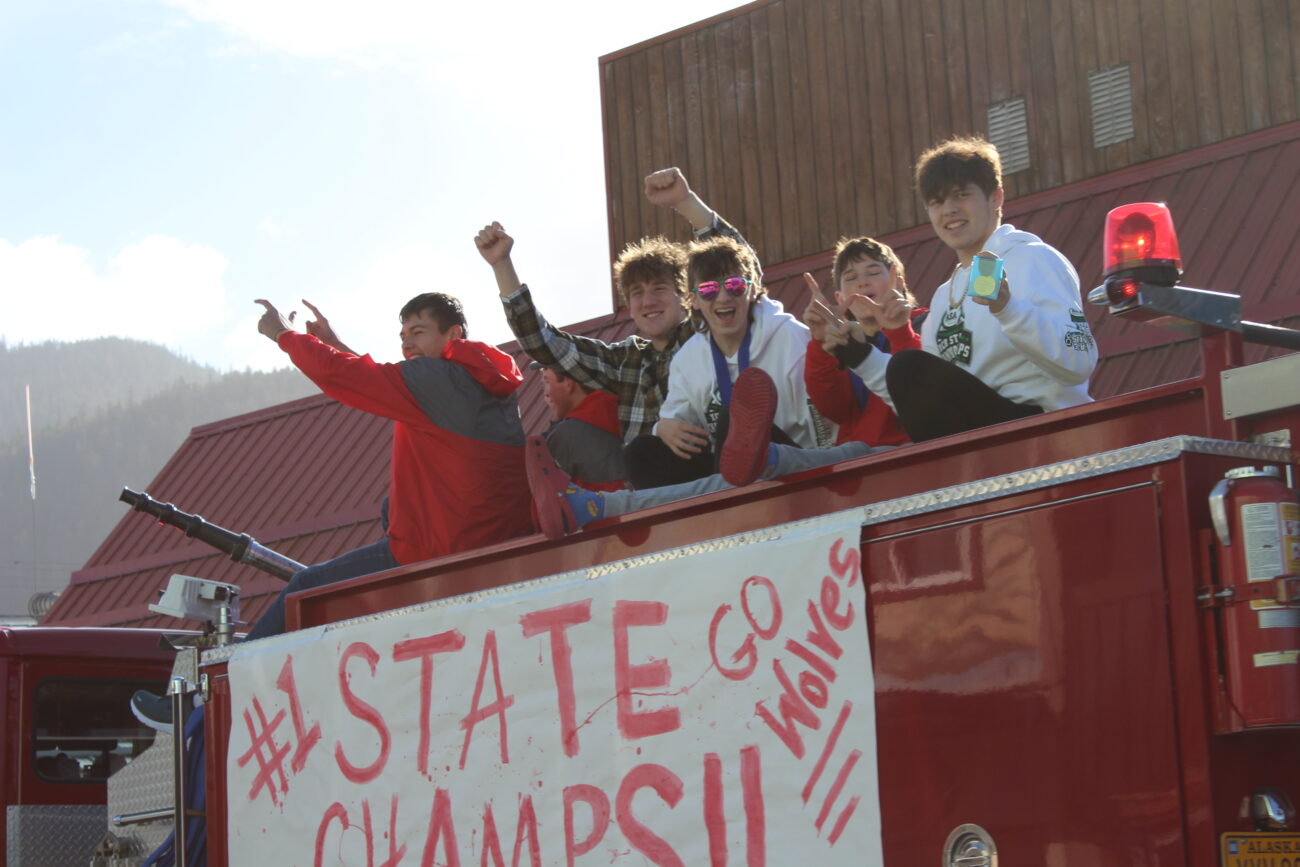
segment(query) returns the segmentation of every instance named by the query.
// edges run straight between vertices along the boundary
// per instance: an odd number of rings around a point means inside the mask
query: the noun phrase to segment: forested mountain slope
[[[72,571],[78,570],[124,512],[116,497],[122,486],[144,488],[195,426],[316,393],[315,387],[296,370],[222,373],[178,357],[165,348],[143,342],[108,338],[74,343],[50,343],[16,347],[0,345],[0,615],[26,613],[27,599],[35,592],[62,589]],[[31,385],[37,488],[35,503],[30,495],[23,386]]]

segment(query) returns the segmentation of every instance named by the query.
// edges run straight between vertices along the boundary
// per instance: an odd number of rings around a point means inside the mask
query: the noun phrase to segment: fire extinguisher
[[[1295,492],[1283,483],[1277,467],[1243,467],[1230,470],[1210,493],[1210,511],[1218,541],[1219,589],[1213,594],[1222,611],[1222,655],[1229,710],[1226,731],[1273,726],[1300,725],[1300,503]]]

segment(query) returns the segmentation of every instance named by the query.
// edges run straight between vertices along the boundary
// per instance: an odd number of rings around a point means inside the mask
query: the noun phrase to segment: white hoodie
[[[1045,412],[1091,401],[1086,387],[1097,361],[1097,349],[1080,305],[1079,281],[1075,269],[1064,256],[1032,234],[1004,223],[989,238],[983,248],[1003,259],[1011,297],[1002,311],[996,314],[966,296],[970,268],[959,265],[950,279],[936,289],[921,331],[922,349],[959,365],[1006,398],[1018,404],[1039,405]],[[890,355],[874,350],[855,370],[868,387],[894,406],[885,383],[885,371]],[[950,298],[960,303],[950,307]]]
[[[807,396],[804,383],[804,367],[809,330],[784,310],[779,302],[763,296],[752,302],[750,364],[767,372],[775,383],[778,399],[774,423],[802,448],[828,447],[833,444],[836,431],[834,425],[815,412]],[[720,393],[717,386],[709,333],[697,333],[684,343],[671,361],[667,396],[660,410],[660,418],[673,418],[714,431],[721,406]],[[726,359],[733,384],[738,373],[738,353]]]

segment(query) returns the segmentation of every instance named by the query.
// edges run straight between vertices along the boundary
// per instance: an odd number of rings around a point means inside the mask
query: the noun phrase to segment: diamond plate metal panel
[[[1077,480],[1171,460],[1185,452],[1287,464],[1293,460],[1292,450],[1268,445],[1185,436],[1178,436],[1048,465],[870,505],[862,508],[864,525],[917,515]]]
[[[152,745],[108,780],[107,826],[101,826],[101,834],[108,830],[119,838],[127,855],[146,856],[159,847],[173,829],[171,818],[143,823],[118,826],[111,824],[114,816],[173,808],[174,791],[173,770],[173,736],[159,731]],[[199,655],[197,648],[185,648],[178,653],[172,672],[172,677],[182,677],[191,682],[196,681]]]
[[[165,733],[157,733],[154,744],[108,780],[108,807],[106,816],[101,814],[99,828],[100,834],[110,831],[119,837],[132,855],[146,855],[161,845],[172,829],[171,819],[121,827],[111,825],[112,817],[132,813],[171,808],[173,796],[172,756],[173,737]]]
[[[104,834],[105,811],[101,805],[10,805],[7,809],[7,864],[12,867],[84,867],[88,864],[98,842]]]

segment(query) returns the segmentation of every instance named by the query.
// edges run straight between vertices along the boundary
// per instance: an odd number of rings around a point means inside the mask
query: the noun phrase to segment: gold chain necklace
[[[960,292],[956,301],[953,297],[953,290],[958,272],[962,270],[963,267],[959,262],[954,268],[948,284],[948,299],[950,308],[956,308],[961,306],[964,302],[966,295],[965,291]]]

